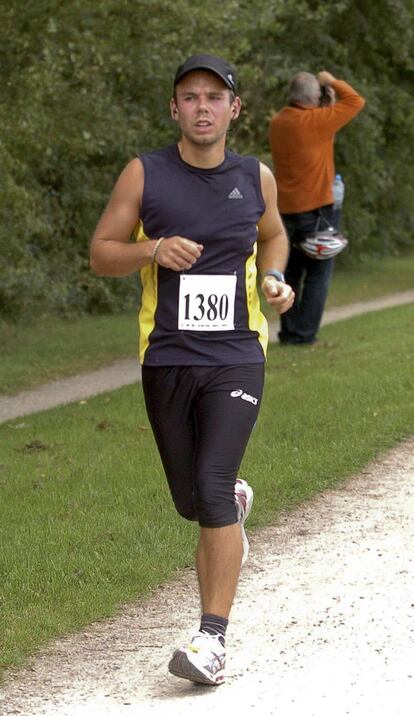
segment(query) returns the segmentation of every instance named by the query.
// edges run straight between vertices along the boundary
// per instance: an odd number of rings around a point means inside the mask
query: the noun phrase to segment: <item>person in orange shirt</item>
[[[272,118],[269,129],[269,139],[278,191],[278,207],[289,235],[291,250],[286,272],[286,281],[293,289],[296,296],[293,308],[281,317],[280,342],[286,344],[312,344],[316,341],[334,265],[334,258],[314,259],[304,253],[298,245],[305,235],[313,232],[320,217],[324,217],[329,223],[333,223],[333,199],[332,188],[335,175],[334,156],[334,135],[358,114],[366,102],[346,81],[337,79],[328,71],[320,71],[317,76],[307,72],[295,74],[290,83],[289,104]]]

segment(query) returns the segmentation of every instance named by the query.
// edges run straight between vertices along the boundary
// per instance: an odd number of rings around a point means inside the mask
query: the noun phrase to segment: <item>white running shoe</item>
[[[247,560],[249,552],[249,544],[245,530],[244,525],[245,522],[250,513],[253,502],[253,490],[244,479],[237,478],[235,485],[235,496],[238,513],[238,518],[241,528],[243,544],[243,552],[241,566],[243,566]]]
[[[170,673],[174,675],[194,682],[216,686],[224,682],[225,676],[224,672],[225,666],[225,650],[218,635],[211,635],[203,631],[196,634],[189,645],[176,650],[173,654],[168,666]]]

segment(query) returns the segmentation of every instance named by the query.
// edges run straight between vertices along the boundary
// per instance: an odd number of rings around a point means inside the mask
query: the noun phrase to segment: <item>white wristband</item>
[[[156,256],[160,246],[162,242],[166,237],[160,237],[155,243],[152,253],[152,262],[154,263],[156,260]]]

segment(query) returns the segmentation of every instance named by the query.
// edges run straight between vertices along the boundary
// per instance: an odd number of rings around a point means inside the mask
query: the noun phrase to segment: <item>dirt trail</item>
[[[3,716],[165,716],[175,713],[190,716],[199,711],[204,716],[233,713],[269,716],[412,716],[414,695],[414,437],[338,489],[326,492],[289,514],[282,515],[276,525],[252,535],[251,557],[243,571],[228,633],[228,681],[217,689],[195,685],[169,675],[166,667],[172,648],[188,635],[188,625],[199,626],[195,571],[187,569],[176,581],[159,588],[149,601],[124,608],[118,617],[90,627],[87,631],[59,640],[37,657],[28,669],[11,674],[0,696],[0,711]]]
[[[6,396],[0,397],[0,423],[22,416],[52,408],[59,405],[85,399],[97,394],[115,389],[122,386],[134,383],[140,380],[140,369],[136,358],[132,358],[115,362],[111,365],[92,372],[55,381],[32,390],[23,391],[13,396]],[[414,290],[387,296],[370,301],[351,304],[326,311],[323,318],[322,325],[364,313],[403,304],[414,302]],[[270,338],[275,342],[278,328],[276,322],[270,326]]]
[[[220,716],[227,712],[265,716],[412,716],[414,695],[414,436],[336,490],[328,491],[290,513],[281,515],[276,525],[251,535],[251,556],[242,574],[228,632],[228,680],[217,689],[195,685],[168,675],[166,666],[172,649],[198,627],[198,602],[195,570],[187,569],[176,580],[157,589],[149,600],[124,607],[116,618],[91,625],[87,631],[59,639],[34,658],[28,668],[9,673],[0,693],[1,716],[162,716],[173,713],[189,716],[198,710],[205,716]]]

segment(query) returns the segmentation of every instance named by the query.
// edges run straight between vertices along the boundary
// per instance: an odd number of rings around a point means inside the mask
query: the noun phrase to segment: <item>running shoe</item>
[[[225,666],[225,650],[220,640],[219,635],[211,635],[201,630],[194,636],[190,644],[175,651],[169,663],[168,668],[171,674],[198,683],[216,686],[224,682],[225,676],[224,672]]]
[[[241,566],[243,566],[247,560],[249,552],[249,544],[245,530],[244,525],[245,522],[250,513],[253,502],[253,490],[244,479],[237,478],[235,485],[235,496],[238,515],[238,522],[240,523],[243,543],[243,552]]]

